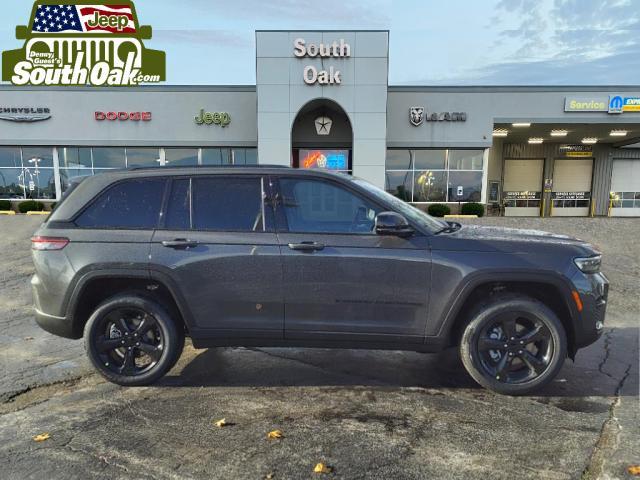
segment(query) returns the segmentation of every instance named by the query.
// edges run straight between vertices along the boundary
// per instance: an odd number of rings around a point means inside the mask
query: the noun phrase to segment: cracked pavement
[[[253,478],[319,478],[311,472],[318,461],[334,467],[331,478],[492,478],[602,479],[627,478],[626,466],[640,463],[640,426],[638,395],[638,333],[640,309],[640,221],[636,219],[559,219],[485,218],[473,222],[540,229],[577,236],[597,244],[604,253],[604,270],[612,282],[605,334],[597,343],[579,352],[575,363],[568,360],[556,380],[536,396],[515,398],[495,395],[476,386],[464,371],[453,351],[430,355],[407,352],[306,349],[219,348],[199,351],[188,345],[178,364],[167,377],[153,387],[123,388],[108,383],[91,371],[80,342],[60,339],[40,330],[32,319],[29,280],[32,271],[28,239],[41,219],[19,216],[0,219],[4,268],[0,280],[0,476],[7,479],[49,479],[138,478],[142,479]],[[277,428],[283,431],[284,439],[267,440],[266,433]],[[48,431],[52,438],[39,444],[32,441],[33,435]],[[218,429],[212,422],[224,417],[231,425]]]

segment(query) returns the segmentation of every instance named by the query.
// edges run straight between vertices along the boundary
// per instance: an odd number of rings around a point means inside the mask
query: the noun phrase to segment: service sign
[[[552,199],[559,200],[586,200],[590,199],[590,192],[580,191],[582,192],[552,192]]]
[[[504,191],[504,200],[539,200],[541,197],[541,192],[525,191]]]
[[[166,65],[165,52],[146,48],[142,41],[152,38],[151,26],[139,26],[134,4],[129,0],[104,0],[99,3],[91,3],[84,0],[72,0],[62,4],[54,3],[50,0],[38,0],[33,5],[28,24],[16,27],[16,39],[25,41],[20,49],[4,51],[2,55],[2,80],[18,85],[64,86],[81,85],[104,86],[133,86],[143,83],[156,83],[166,80]]]
[[[564,157],[579,158],[589,158],[593,156],[593,149],[592,145],[572,144],[564,144],[559,146],[559,151]]]

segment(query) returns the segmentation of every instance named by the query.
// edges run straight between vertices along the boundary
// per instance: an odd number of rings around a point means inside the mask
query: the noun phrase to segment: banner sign
[[[539,200],[541,197],[541,192],[521,191],[504,191],[504,200]]]
[[[590,199],[590,192],[586,192],[552,192],[552,199],[557,200],[586,200]]]

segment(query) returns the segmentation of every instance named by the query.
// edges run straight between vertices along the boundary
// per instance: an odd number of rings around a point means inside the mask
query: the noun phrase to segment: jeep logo
[[[230,124],[231,118],[228,112],[207,112],[203,109],[201,109],[199,115],[195,116],[195,123],[198,125],[206,124],[209,125],[213,124],[218,125],[225,127]]]
[[[93,18],[87,21],[87,25],[92,28],[97,27],[108,27],[115,28],[119,31],[123,31],[128,26],[130,21],[128,17],[124,15],[102,15],[97,11],[96,11]]]

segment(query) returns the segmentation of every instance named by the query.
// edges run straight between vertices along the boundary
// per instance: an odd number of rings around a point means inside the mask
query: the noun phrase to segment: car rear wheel
[[[523,295],[503,294],[478,307],[473,314],[463,333],[459,348],[461,359],[469,374],[481,385],[498,393],[512,395],[522,395],[530,393],[549,383],[557,374],[561,368],[567,355],[567,344],[566,333],[562,324],[555,313],[541,302]]]
[[[139,294],[122,294],[107,300],[98,306],[85,325],[84,334],[85,349],[91,361],[100,374],[108,380],[119,385],[130,386],[148,385],[158,380],[173,367],[181,354],[184,344],[184,332],[175,323],[165,308],[154,299]]]

